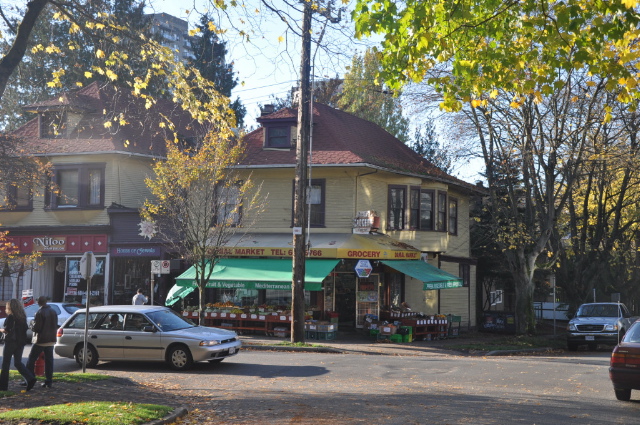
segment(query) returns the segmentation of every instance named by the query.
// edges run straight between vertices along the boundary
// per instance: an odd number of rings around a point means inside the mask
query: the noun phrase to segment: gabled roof
[[[132,95],[130,89],[117,87],[109,84],[94,82],[86,87],[73,91],[67,92],[49,100],[25,106],[23,109],[31,112],[42,113],[49,111],[60,111],[78,113],[81,117],[76,126],[63,138],[40,138],[39,119],[35,118],[11,133],[25,142],[24,148],[26,153],[36,155],[119,152],[164,157],[166,153],[165,146],[165,138],[173,139],[173,135],[169,130],[160,127],[163,115],[172,117],[180,136],[187,138],[197,137],[204,131],[202,126],[194,122],[189,114],[170,101],[159,99],[156,104],[147,109],[144,100]],[[110,123],[112,127],[105,127],[106,122]],[[122,124],[120,117],[127,123]]]
[[[406,175],[415,175],[449,183],[477,193],[479,189],[474,185],[463,181],[446,173],[418,154],[378,125],[345,112],[320,103],[313,103],[313,123],[311,165],[362,165],[380,168]],[[259,167],[276,165],[291,166],[296,164],[296,149],[263,149],[264,140],[263,127],[246,135],[247,151],[243,165]],[[285,108],[257,119],[266,127],[271,123],[279,123],[289,121],[295,122],[297,118],[297,109]]]

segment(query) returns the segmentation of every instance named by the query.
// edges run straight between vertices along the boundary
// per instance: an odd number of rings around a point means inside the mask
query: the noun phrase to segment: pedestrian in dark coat
[[[5,339],[3,354],[2,368],[0,374],[0,391],[8,391],[9,371],[12,357],[15,367],[27,383],[27,391],[31,390],[36,383],[36,379],[33,373],[28,370],[22,362],[22,358],[24,347],[27,342],[27,324],[25,312],[21,302],[16,299],[11,299],[6,305],[7,318],[5,319],[4,328],[0,329],[0,332],[4,333]]]
[[[47,298],[44,296],[39,296],[38,301],[40,309],[36,312],[32,329],[34,334],[34,338],[27,365],[27,368],[33,375],[35,364],[40,354],[44,352],[45,368],[45,381],[41,386],[51,388],[52,384],[54,361],[54,347],[57,338],[58,322],[58,317],[56,312],[47,303]]]

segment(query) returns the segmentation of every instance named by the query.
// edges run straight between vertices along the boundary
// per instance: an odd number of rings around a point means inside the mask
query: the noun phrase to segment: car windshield
[[[84,308],[84,306],[80,304],[66,304],[62,305],[63,308],[67,313],[72,314],[76,311],[81,308]]]
[[[194,324],[184,319],[172,310],[162,310],[158,311],[147,313],[148,318],[162,331],[165,332],[172,331],[194,327]]]
[[[632,325],[625,335],[623,340],[624,342],[635,343],[640,343],[640,322],[637,322],[633,325]]]
[[[593,304],[589,305],[582,305],[577,313],[577,317],[619,317],[619,311],[617,305],[605,304]]]

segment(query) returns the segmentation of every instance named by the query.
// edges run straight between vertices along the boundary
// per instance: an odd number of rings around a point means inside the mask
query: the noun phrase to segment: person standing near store
[[[143,293],[143,292],[142,288],[138,288],[136,295],[133,296],[132,303],[134,305],[141,305],[146,304],[148,300],[146,296]]]
[[[16,299],[11,299],[6,305],[7,318],[5,319],[4,328],[0,329],[0,333],[4,333],[5,341],[3,352],[2,368],[0,374],[0,391],[8,391],[9,371],[12,357],[13,358],[15,367],[27,383],[27,391],[31,390],[36,382],[36,378],[25,366],[22,362],[22,356],[24,348],[27,342],[27,324],[25,311],[21,303]]]
[[[44,296],[39,296],[38,301],[40,309],[36,312],[32,329],[34,334],[33,343],[30,353],[27,365],[28,371],[35,376],[34,371],[35,364],[41,353],[44,352],[45,366],[45,381],[41,386],[51,388],[52,384],[54,361],[54,346],[56,342],[58,323],[58,318],[57,314],[47,303],[47,298]]]

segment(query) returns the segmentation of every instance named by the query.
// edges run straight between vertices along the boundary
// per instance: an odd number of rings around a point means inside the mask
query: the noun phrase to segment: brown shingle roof
[[[424,176],[454,184],[475,192],[478,190],[476,186],[463,181],[446,173],[416,153],[406,145],[376,124],[323,104],[315,103],[313,107],[313,125],[311,165],[330,165],[365,164],[385,168],[405,174],[412,174]],[[246,135],[247,154],[243,164],[252,166],[281,165],[293,165],[297,162],[295,149],[285,150],[263,150],[263,129],[260,128]],[[271,114],[260,117],[258,121],[268,126],[269,122],[278,122],[290,120],[295,124],[297,117],[297,109],[285,108]]]
[[[195,123],[188,114],[171,102],[161,99],[149,109],[145,108],[144,100],[131,95],[130,89],[120,88],[107,84],[95,82],[84,88],[68,92],[49,100],[25,106],[24,109],[32,112],[59,111],[75,112],[82,115],[76,126],[63,138],[40,138],[39,119],[35,118],[12,133],[25,141],[25,151],[32,154],[59,154],[109,152],[115,151],[156,156],[165,156],[165,138],[173,138],[172,132],[160,127],[162,115],[172,117],[180,135],[185,138],[201,136],[204,130],[202,126]],[[111,122],[111,128],[104,127],[105,122]],[[127,124],[120,124],[120,114]]]

